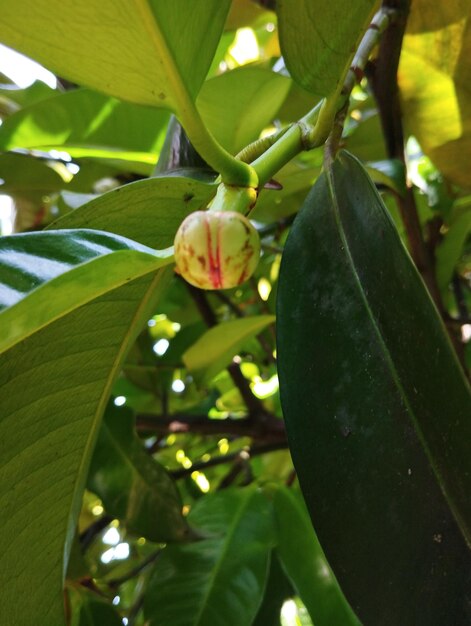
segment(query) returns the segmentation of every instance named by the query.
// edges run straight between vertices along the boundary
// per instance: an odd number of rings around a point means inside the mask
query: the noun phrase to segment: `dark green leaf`
[[[318,95],[326,96],[333,92],[343,80],[360,40],[367,28],[374,11],[376,0],[357,0],[348,7],[348,19],[345,19],[345,0],[331,0],[327,3],[322,0],[277,0],[277,7],[281,49],[288,69],[292,77],[304,88]]]
[[[133,415],[131,411],[109,405],[105,414],[92,460],[90,471],[89,486],[102,500],[108,513],[123,521],[127,529],[152,541],[159,542],[182,539],[188,535],[188,527],[182,515],[182,505],[178,491],[172,479],[166,471],[144,448],[134,431]]]
[[[343,152],[333,164],[332,171],[319,177],[291,231],[282,262],[278,291],[278,351],[281,396],[293,458],[304,494],[323,549],[351,605],[366,625],[442,626],[445,622],[460,626],[470,623],[470,554],[456,522],[465,533],[470,525],[471,429],[471,402],[468,388],[433,305],[394,228],[376,191],[358,161]]]
[[[150,625],[169,624],[176,626],[238,626],[251,624],[261,603],[266,580],[270,554],[274,538],[272,510],[268,501],[262,493],[253,487],[240,490],[227,490],[204,498],[197,503],[188,518],[207,538],[192,544],[168,546],[157,561],[149,583],[144,606],[145,615]]]
[[[276,549],[286,572],[307,609],[316,626],[362,626],[346,600],[329,565],[310,522],[309,515],[301,496],[286,488],[280,487],[276,492],[274,501],[278,532],[278,544]]]

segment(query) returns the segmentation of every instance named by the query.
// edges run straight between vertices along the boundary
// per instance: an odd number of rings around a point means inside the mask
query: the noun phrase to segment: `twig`
[[[85,552],[92,543],[97,535],[101,532],[112,522],[114,518],[109,515],[104,515],[94,522],[84,531],[80,534],[79,539],[80,544],[83,552]]]
[[[205,435],[234,435],[239,437],[246,436],[265,441],[276,439],[281,440],[285,439],[284,421],[266,413],[257,419],[251,417],[241,418],[212,419],[204,415],[186,415],[176,414],[169,416],[158,416],[151,414],[137,414],[136,419],[136,427],[138,432],[173,433],[179,433],[192,432]]]
[[[135,567],[131,569],[126,573],[121,576],[107,581],[107,584],[111,587],[118,587],[132,578],[133,578],[142,572],[145,568],[156,560],[161,553],[163,548],[156,550],[150,554],[141,561]]]
[[[452,280],[452,285],[459,316],[460,321],[465,320],[469,320],[469,312],[467,307],[466,300],[462,285],[459,276],[455,273]]]
[[[383,5],[390,8],[395,8],[398,12],[396,20],[391,23],[381,39],[378,56],[375,62],[369,65],[367,73],[378,105],[388,157],[392,159],[397,159],[403,164],[406,171],[402,117],[397,79],[397,72],[400,54],[411,0],[384,0]],[[424,242],[412,187],[407,186],[404,195],[395,195],[401,215],[403,219],[410,245],[411,253],[417,267],[421,273],[439,310],[443,312],[443,308],[433,269],[433,263]]]
[[[260,400],[252,393],[249,382],[242,373],[241,369],[237,363],[234,362],[229,365],[227,369],[242,397],[252,418],[256,419],[266,414],[264,407]],[[187,284],[187,288],[208,327],[213,327],[217,325],[217,318],[209,303],[205,294],[202,290]]]
[[[277,450],[286,449],[288,446],[286,441],[279,441],[252,447],[246,450],[239,451],[232,453],[211,458],[207,461],[200,461],[195,463],[189,468],[185,468],[174,470],[170,472],[175,479],[179,479],[191,474],[193,471],[205,471],[212,467],[230,462],[241,457],[242,452],[251,458],[257,456]]]
[[[401,160],[406,173],[406,167],[402,118],[397,77],[398,66],[411,0],[383,0],[383,8],[397,11],[395,20],[391,22],[381,38],[377,59],[367,67],[367,75],[373,90],[378,105],[387,151],[389,158]],[[404,194],[395,196],[404,224],[410,246],[411,255],[442,317],[446,322],[446,313],[436,279],[433,258],[424,241],[413,190],[410,185],[406,185]],[[448,332],[459,358],[463,364],[463,346],[451,327],[447,326]]]

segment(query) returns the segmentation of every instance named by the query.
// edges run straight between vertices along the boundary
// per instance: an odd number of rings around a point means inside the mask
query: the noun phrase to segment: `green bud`
[[[213,211],[198,211],[191,214],[183,221],[177,232],[174,243],[175,259],[179,273],[191,284],[203,289],[226,289],[239,285],[252,275],[258,263],[260,252],[260,240],[257,231],[246,217],[239,213],[231,211]]]

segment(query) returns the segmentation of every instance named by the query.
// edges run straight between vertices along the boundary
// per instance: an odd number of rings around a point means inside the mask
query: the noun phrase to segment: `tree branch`
[[[80,534],[79,539],[80,544],[83,552],[85,552],[92,543],[97,535],[101,532],[115,519],[111,516],[106,514],[94,522],[84,531]]]
[[[238,389],[246,405],[250,415],[255,420],[262,419],[266,412],[262,402],[253,394],[248,381],[243,374],[238,364],[234,362],[229,365],[227,369],[234,383]],[[186,284],[189,292],[208,327],[213,327],[217,325],[217,318],[209,303],[205,294],[203,291],[187,283]]]
[[[179,479],[188,475],[195,471],[204,471],[212,467],[230,462],[241,458],[247,460],[252,457],[278,450],[286,449],[288,446],[286,441],[280,441],[251,447],[247,450],[240,450],[236,452],[224,455],[220,455],[212,458],[207,461],[200,461],[195,463],[189,468],[184,468],[172,471],[170,473],[175,479]]]
[[[389,25],[381,39],[377,59],[368,65],[366,73],[372,87],[377,103],[385,140],[388,157],[398,159],[406,166],[405,155],[404,135],[397,77],[398,66],[411,0],[383,0],[383,7],[397,11],[396,17]],[[443,319],[446,320],[446,313],[436,279],[433,256],[425,243],[423,236],[412,186],[406,184],[404,196],[395,195],[398,206],[406,231],[412,257]],[[461,360],[463,356],[462,345],[451,328],[447,326],[450,337]]]
[[[163,434],[193,432],[206,435],[234,435],[239,437],[246,436],[265,441],[280,440],[285,441],[284,421],[266,413],[257,419],[251,417],[241,418],[212,419],[204,415],[184,415],[176,414],[169,416],[158,416],[151,414],[137,414],[136,419],[136,430],[141,433],[150,432]]]

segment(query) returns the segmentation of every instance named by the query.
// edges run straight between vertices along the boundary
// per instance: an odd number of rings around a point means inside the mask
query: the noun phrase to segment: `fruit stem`
[[[257,190],[252,187],[246,187],[232,186],[221,183],[218,187],[216,195],[209,208],[212,211],[232,211],[247,215],[255,204],[257,197]]]

